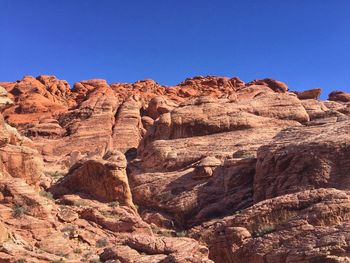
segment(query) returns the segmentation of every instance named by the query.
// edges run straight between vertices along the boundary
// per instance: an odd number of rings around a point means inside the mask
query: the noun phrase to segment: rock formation
[[[110,152],[112,151],[106,153],[106,154],[102,160],[88,160],[79,162],[71,167],[68,174],[55,184],[51,191],[56,196],[61,196],[65,194],[76,193],[83,193],[90,196],[94,199],[104,202],[118,202],[119,204],[126,205],[135,209],[132,199],[129,185],[126,173],[126,160],[124,154],[118,151]]]
[[[319,98],[321,94],[321,89],[319,88],[314,88],[316,89],[307,90],[300,92],[294,92],[300,100],[312,99],[316,100],[319,99]]]
[[[132,83],[109,83],[100,79],[80,81],[71,86],[65,81],[52,76],[43,75],[36,78],[29,76],[15,82],[0,82],[0,262],[176,262],[180,263],[271,262],[350,262],[350,181],[348,177],[350,169],[350,98],[348,93],[337,91],[331,93],[328,100],[319,100],[321,89],[312,89],[301,92],[290,92],[286,83],[268,78],[246,83],[236,77],[199,76],[187,79],[175,86],[163,86],[152,80],[143,80]]]
[[[315,190],[307,190],[266,200],[259,203],[232,216],[225,217],[219,220],[214,220],[192,230],[191,236],[196,237],[209,245],[209,257],[216,262],[322,262],[345,262],[349,260],[347,254],[349,247],[349,200],[349,192],[332,189],[319,188]]]
[[[350,102],[350,94],[345,92],[339,91],[334,91],[329,94],[329,100],[333,101],[346,102]]]

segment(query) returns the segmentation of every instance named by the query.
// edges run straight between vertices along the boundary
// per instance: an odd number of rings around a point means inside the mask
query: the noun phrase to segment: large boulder
[[[254,80],[248,83],[247,86],[256,85],[263,85],[268,87],[274,91],[279,93],[283,93],[288,91],[288,86],[284,83],[280,81],[269,78],[265,78],[265,79]]]
[[[84,193],[89,195],[95,199],[105,202],[109,202],[118,201],[120,204],[128,206],[135,209],[132,198],[126,173],[126,161],[125,157],[121,152],[115,151],[110,151],[101,159],[93,159],[79,162],[71,168],[68,174],[64,177],[55,185],[50,189],[55,196],[60,196],[71,193]]]
[[[153,119],[157,119],[161,114],[169,112],[175,107],[178,106],[165,98],[160,96],[156,96],[150,100],[147,109],[147,115]]]
[[[328,100],[332,101],[345,102],[350,102],[350,93],[348,93],[340,91],[334,91],[330,93],[329,96]]]
[[[321,90],[320,88],[316,88],[314,89],[307,90],[300,92],[294,92],[300,100],[313,99],[318,100],[321,94]]]

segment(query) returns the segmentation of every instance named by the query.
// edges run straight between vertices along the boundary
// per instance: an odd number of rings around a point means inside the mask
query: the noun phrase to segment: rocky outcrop
[[[173,102],[170,101],[163,97],[158,96],[156,97],[155,97],[150,100],[146,111],[148,116],[155,120],[156,119],[162,114],[169,112],[174,109],[177,105]]]
[[[75,83],[72,90],[66,81],[44,75],[36,78],[27,76],[17,82],[0,82],[0,97],[0,261],[11,262],[31,261],[36,262],[193,262],[349,262],[349,184],[347,176],[350,169],[349,152],[350,105],[346,99],[347,93],[333,92],[328,101],[319,100],[320,88],[299,92],[289,92],[286,83],[271,79],[256,80],[246,83],[238,78],[203,76],[189,78],[175,86],[163,86],[152,80],[143,80],[132,83],[109,83],[100,79],[86,80]]]
[[[113,260],[111,259],[121,260],[121,262],[127,262],[131,260],[134,262],[172,262],[195,263],[208,263],[213,262],[207,258],[208,254],[208,249],[205,247],[198,244],[195,240],[187,238],[157,237],[146,235],[139,235],[128,238],[125,242],[128,247],[126,248],[118,247],[105,249],[101,256],[101,260]]]
[[[113,148],[116,148],[124,152],[132,148],[137,148],[144,132],[143,126],[142,125],[140,113],[141,105],[139,98],[135,97],[129,97],[118,109],[116,115],[116,120],[114,125],[112,128],[112,134],[111,139]]]
[[[142,166],[145,171],[171,171],[191,164],[209,155],[222,159],[231,157],[235,152],[239,151],[254,152],[267,141],[271,140],[277,133],[288,126],[283,122],[275,124],[265,125],[264,127],[239,130],[221,133],[216,133],[204,136],[199,136],[168,140],[155,140],[147,144],[144,148],[140,148],[139,155],[142,161]],[[259,131],[259,137],[256,136],[257,131]]]
[[[202,159],[197,163],[195,168],[193,172],[193,179],[199,179],[208,178],[212,176],[213,176],[214,171],[217,166],[221,166],[221,161],[218,159],[214,157],[209,156]]]
[[[10,176],[24,179],[29,184],[34,185],[38,185],[43,175],[43,165],[42,158],[35,149],[31,148],[33,146],[30,140],[18,134],[17,131],[4,122],[2,114],[0,114],[0,160],[1,158],[0,169],[1,173],[5,176],[12,175]],[[12,101],[7,97],[7,91],[0,89],[1,94],[0,99],[0,109],[5,109],[12,106]]]
[[[125,205],[135,209],[132,199],[127,177],[125,169],[126,169],[126,160],[124,155],[117,151],[109,151],[102,159],[88,160],[77,163],[70,169],[69,173],[58,182],[51,190],[55,196],[60,196],[71,193],[84,193],[99,201],[106,202],[112,202],[116,201],[123,205]]]
[[[43,165],[42,160],[37,151],[28,147],[9,144],[0,148],[0,157],[5,171],[12,176],[15,177],[24,179],[28,184],[34,185],[39,184],[41,179],[43,175]]]
[[[182,104],[171,112],[169,121],[161,120],[156,123],[156,129],[155,134],[164,138],[169,132],[169,139],[173,139],[211,134],[259,127],[264,126],[268,123],[279,125],[293,125],[292,122],[284,122],[278,120],[289,120],[303,123],[309,120],[307,113],[298,99],[293,94],[263,94],[253,99],[247,100],[240,102],[234,102],[227,100],[216,100],[206,97],[201,97]],[[169,117],[165,114],[164,119]],[[157,128],[162,130],[157,132]],[[160,127],[157,127],[158,122]],[[164,127],[167,124],[168,128]]]
[[[321,89],[319,88],[314,88],[316,89],[307,90],[300,92],[294,92],[300,100],[312,99],[316,100],[319,99],[319,98],[321,94]]]
[[[131,175],[131,180],[133,197],[135,202],[143,207],[157,211],[161,211],[167,213],[172,220],[171,224],[180,228],[200,223],[209,219],[224,215],[246,207],[252,204],[252,189],[255,170],[255,159],[247,155],[240,158],[229,159],[220,165],[221,162],[217,159],[213,162],[207,162],[208,158],[195,164],[190,168],[173,172],[164,172],[139,174]],[[211,175],[198,177],[198,168],[204,166],[210,169]]]
[[[332,189],[306,190],[295,194],[281,196],[261,202],[235,215],[207,223],[202,226],[193,228],[191,236],[198,238],[207,243],[209,248],[209,257],[216,262],[315,262],[344,262],[348,260],[347,252],[349,248],[349,227],[348,223],[350,208],[349,192]]]
[[[49,117],[53,117],[62,112],[66,111],[74,102],[70,95],[70,89],[69,84],[65,81],[59,80],[52,76],[40,76],[36,78],[29,76],[25,76],[22,81],[11,83],[0,83],[0,87],[2,84],[7,90],[11,99],[15,102],[15,105],[6,110],[4,114],[10,124],[20,127],[24,127],[32,125],[39,122],[39,119],[44,116]]]
[[[284,83],[280,81],[271,79],[272,78],[264,78],[266,79],[253,80],[253,81],[248,83],[247,86],[256,85],[261,85],[266,86],[273,90],[274,92],[283,93],[288,91],[288,86]]]
[[[350,93],[348,93],[340,91],[334,91],[330,93],[329,96],[328,100],[332,101],[345,102],[350,102]]]
[[[348,154],[350,150],[349,139],[346,131],[350,128],[350,122],[348,120],[338,122],[306,127],[297,127],[289,128],[279,133],[272,142],[259,148],[257,154],[257,169],[254,181],[254,199],[256,202],[284,194],[310,189],[324,187],[331,187],[341,189],[349,189],[349,185],[347,175],[350,165],[348,161]]]

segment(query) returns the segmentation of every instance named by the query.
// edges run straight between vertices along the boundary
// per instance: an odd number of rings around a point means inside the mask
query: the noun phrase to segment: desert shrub
[[[13,263],[26,263],[27,262],[26,259],[18,259]]]
[[[152,232],[155,234],[156,234],[166,237],[171,237],[176,235],[177,234],[172,232],[174,231],[169,230],[163,230],[157,226],[155,225],[151,225]]]
[[[83,251],[79,248],[76,248],[72,251],[76,254],[81,254],[82,252]]]
[[[39,195],[48,199],[53,200],[54,200],[53,195],[51,193],[44,190],[41,190],[39,193]]]
[[[58,178],[60,178],[66,175],[66,172],[62,171],[47,171],[46,173],[45,171],[45,175],[49,177]]]
[[[96,245],[99,249],[100,248],[104,247],[108,245],[108,242],[106,238],[102,238],[96,241]]]
[[[85,260],[83,261],[81,262],[87,262],[89,257],[90,257],[94,254],[92,252],[88,252],[84,254],[83,253],[82,258]]]
[[[74,200],[73,205],[79,207],[83,206],[87,206],[88,202],[84,200]]]
[[[63,258],[67,258],[69,255],[69,254],[62,252],[58,252],[54,254],[57,254],[55,255],[62,257],[60,260],[63,260]]]
[[[117,220],[121,219],[120,218],[120,216],[119,215],[109,211],[101,211],[101,214],[106,217],[109,218]]]
[[[153,233],[157,234],[161,231],[159,227],[153,224],[151,224],[151,229]]]
[[[110,202],[108,205],[109,207],[114,208],[119,206],[119,202],[117,201],[112,201],[114,202]]]
[[[51,263],[65,263],[66,261],[65,260],[61,258],[62,259],[56,260],[51,261]]]
[[[164,231],[159,232],[159,235],[166,237],[172,237],[173,235],[172,231],[166,230]]]
[[[179,231],[181,232],[176,232],[176,236],[179,237],[186,237],[188,233],[186,232],[188,231]]]
[[[20,204],[14,204],[12,207],[12,213],[13,217],[18,218],[22,217],[27,211],[27,206]]]
[[[76,227],[73,225],[69,225],[65,226],[65,227],[61,229],[61,233],[62,232],[69,237],[74,237],[74,235],[76,231]]]
[[[253,232],[253,237],[260,237],[275,231],[276,230],[274,226],[268,225],[264,226],[263,226],[257,230]]]
[[[239,150],[235,152],[234,152],[232,156],[234,158],[245,158],[243,159],[250,158],[255,158],[255,154],[251,151],[245,150]]]

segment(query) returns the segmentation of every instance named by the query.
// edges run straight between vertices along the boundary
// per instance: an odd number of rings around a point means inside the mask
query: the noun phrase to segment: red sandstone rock
[[[346,93],[334,92],[328,101],[317,100],[320,90],[309,90],[296,95],[288,92],[288,87],[284,83],[270,79],[256,80],[246,84],[237,78],[207,76],[190,78],[175,86],[163,86],[152,80],[144,80],[133,83],[111,83],[97,79],[77,82],[71,90],[67,82],[52,76],[24,77],[20,82],[0,82],[0,108],[4,118],[0,117],[0,261],[11,262],[24,259],[35,262],[94,262],[100,260],[107,262],[213,262],[280,262],[349,262],[349,199],[347,174],[349,169],[348,138],[350,106],[345,99]],[[53,196],[42,189],[50,189]]]
[[[254,85],[263,85],[268,87],[274,91],[276,92],[283,93],[288,91],[288,86],[284,83],[280,81],[271,79],[272,78],[265,78],[267,79],[255,80],[253,81],[248,83],[247,86]]]
[[[242,211],[238,214],[209,222],[192,230],[192,236],[200,239],[208,244],[209,250],[209,258],[217,262],[346,262],[348,258],[346,252],[349,248],[349,217],[350,205],[349,192],[332,189],[318,189],[316,190],[299,192],[295,194],[286,195],[264,201],[257,204],[248,209]]]
[[[118,201],[120,204],[128,206],[135,209],[133,204],[130,190],[125,170],[126,166],[126,160],[124,155],[118,151],[110,152],[112,151],[106,153],[106,154],[102,160],[88,160],[84,162],[75,164],[70,170],[68,174],[59,181],[51,190],[56,196],[58,196],[70,193],[84,193],[89,195],[95,199],[105,202],[109,202]]]
[[[350,149],[347,131],[350,127],[350,121],[342,121],[334,123],[305,127],[296,127],[287,129],[279,133],[272,142],[258,149],[257,159],[258,158],[256,175],[254,181],[254,199],[256,202],[284,194],[322,187],[332,187],[340,189],[345,189],[349,188],[347,176],[347,172],[350,167],[348,160],[348,153]]]
[[[43,175],[43,163],[41,157],[36,150],[29,146],[32,146],[28,139],[23,137],[17,133],[17,131],[5,123],[2,114],[0,114],[0,157],[1,161],[0,166],[0,170],[3,174],[24,179],[29,184],[38,185]],[[2,99],[0,99],[0,108],[5,108],[13,102],[5,97],[6,92],[2,91]]]
[[[9,237],[9,234],[5,226],[1,223],[0,224],[0,242],[1,246]]]
[[[151,99],[148,105],[147,112],[148,116],[149,116],[153,119],[157,119],[161,114],[169,112],[178,105],[175,104],[170,102],[163,97],[155,97]]]
[[[320,88],[316,88],[314,89],[308,90],[300,92],[294,92],[297,96],[298,98],[302,100],[309,99],[315,99],[315,100],[319,99],[319,98],[321,94],[321,90]]]
[[[345,92],[339,91],[334,91],[329,94],[329,98],[328,99],[332,101],[346,102],[350,102],[350,94]]]

